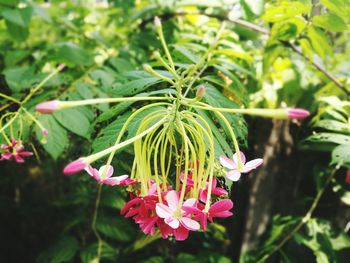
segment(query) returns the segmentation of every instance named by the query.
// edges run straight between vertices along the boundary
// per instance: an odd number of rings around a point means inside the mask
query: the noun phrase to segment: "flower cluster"
[[[13,159],[18,163],[23,163],[26,161],[22,158],[25,157],[31,156],[34,154],[33,153],[28,151],[24,151],[24,147],[21,141],[19,140],[13,139],[7,144],[1,144],[1,148],[2,152],[0,159],[0,161],[5,160],[9,160]]]
[[[187,176],[183,170],[179,175],[180,183],[178,190],[168,183],[158,184],[153,179],[149,181],[146,194],[142,194],[141,184],[136,180],[130,179],[128,175],[124,175],[112,177],[114,170],[111,165],[102,165],[99,170],[87,165],[84,169],[92,178],[101,184],[112,186],[127,186],[136,185],[128,188],[130,199],[119,212],[127,218],[132,218],[136,224],[138,224],[143,233],[150,235],[154,235],[158,230],[163,238],[167,238],[172,235],[176,240],[181,241],[187,239],[190,231],[206,231],[208,223],[213,222],[214,218],[224,218],[232,216],[233,203],[228,197],[229,192],[220,186],[216,177],[209,177],[206,181],[202,183],[202,188],[198,189],[197,179],[194,173],[195,169],[190,169]],[[224,176],[229,180],[238,181],[237,176],[232,179],[231,173],[246,173],[262,164],[262,159],[257,159],[246,163],[244,154],[241,151],[241,157],[243,168],[238,168],[236,153],[232,160],[224,156],[220,156],[220,161],[225,168],[232,169]]]

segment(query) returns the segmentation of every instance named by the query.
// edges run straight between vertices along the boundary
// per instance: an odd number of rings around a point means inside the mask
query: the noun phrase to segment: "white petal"
[[[181,223],[183,226],[189,230],[196,231],[200,229],[200,224],[196,221],[190,218],[186,217],[182,217],[181,219]]]
[[[170,226],[171,228],[175,229],[179,228],[180,224],[179,220],[175,218],[171,217],[166,217],[168,218],[165,218],[164,222]]]
[[[233,160],[232,160],[225,156],[220,156],[219,158],[221,165],[228,169],[235,169],[236,167],[236,165]]]
[[[226,175],[227,178],[232,181],[238,181],[240,179],[241,175],[241,173],[237,170],[233,170],[229,172]]]
[[[156,211],[157,215],[161,218],[167,218],[172,216],[173,212],[169,207],[163,204],[159,203],[157,203],[156,206]]]
[[[243,164],[247,163],[246,162],[246,158],[243,152],[240,151],[240,155],[242,163]],[[233,161],[234,161],[236,165],[238,165],[237,154],[236,152],[233,156]]]
[[[263,163],[263,159],[255,159],[250,161],[245,164],[243,169],[242,170],[243,173],[246,173],[254,169],[255,169]]]
[[[174,211],[176,211],[178,207],[179,203],[179,199],[178,194],[175,190],[172,190],[168,192],[166,196],[166,200],[170,209]]]
[[[106,174],[104,178],[106,179],[111,177],[114,171],[114,170],[113,166],[109,165],[108,170],[107,168]],[[98,171],[102,179],[102,176],[105,171],[106,165],[104,165],[100,167],[99,171]]]

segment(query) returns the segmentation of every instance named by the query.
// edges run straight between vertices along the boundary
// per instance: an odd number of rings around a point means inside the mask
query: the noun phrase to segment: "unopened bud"
[[[79,159],[70,163],[64,168],[63,173],[66,175],[71,175],[79,172],[83,170],[88,165],[83,159]]]
[[[292,109],[288,109],[288,118],[295,119],[303,119],[309,116],[310,115],[309,111],[306,110],[301,108],[290,108]]]
[[[155,16],[154,19],[154,23],[156,27],[161,27],[161,22],[158,16]]]
[[[203,98],[206,92],[205,86],[204,85],[200,85],[197,89],[196,96],[198,98]]]
[[[48,130],[44,128],[44,129],[41,130],[42,134],[46,136],[47,134],[48,136],[49,131]]]
[[[45,114],[52,113],[60,109],[59,101],[57,100],[52,100],[54,101],[49,101],[41,103],[36,106],[36,111],[40,112]]]

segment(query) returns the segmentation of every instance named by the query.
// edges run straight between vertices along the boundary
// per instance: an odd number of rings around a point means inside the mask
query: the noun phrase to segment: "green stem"
[[[21,104],[21,102],[14,98],[10,96],[6,95],[2,93],[0,93],[0,97],[2,97],[6,99],[14,102],[18,104]]]
[[[213,107],[205,103],[196,101],[193,103],[188,100],[186,101],[182,101],[183,105],[189,106],[195,108],[211,111],[217,112],[221,112],[234,113],[243,114],[253,116],[267,117],[274,118],[284,119],[288,118],[287,109],[266,109],[254,108],[250,109],[232,108],[233,109],[227,108],[221,108]]]
[[[86,161],[84,162],[91,163],[99,159],[108,154],[124,147],[136,141],[146,135],[153,130],[157,128],[163,124],[166,120],[166,118],[164,118],[146,130],[136,136],[133,137],[123,142],[110,147],[104,150],[90,156],[81,158],[82,159]]]
[[[95,203],[94,212],[91,227],[98,241],[98,247],[97,254],[97,258],[100,259],[102,250],[102,240],[96,228],[97,217],[98,215],[98,210],[100,202],[102,189],[102,184],[99,184]]]
[[[54,76],[60,71],[62,70],[62,66],[59,66],[51,73],[45,78],[35,87],[32,89],[31,90],[29,94],[25,97],[21,104],[23,104],[29,100],[42,86]]]

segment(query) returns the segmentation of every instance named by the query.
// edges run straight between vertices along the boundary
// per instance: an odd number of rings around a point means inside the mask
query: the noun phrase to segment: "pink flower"
[[[204,205],[200,205],[197,207],[183,207],[183,210],[194,215],[194,219],[200,221],[202,226],[203,230],[206,230],[207,226],[207,221],[213,222],[214,217],[220,218],[224,218],[229,217],[233,215],[233,213],[229,211],[233,208],[233,202],[229,199],[224,199],[214,203],[209,209],[207,213],[203,211],[204,209]]]
[[[24,163],[24,161],[23,157],[33,156],[32,155],[34,154],[32,152],[24,151],[23,152],[24,148],[21,141],[17,141],[16,139],[12,139],[10,144],[6,145],[7,144],[2,144],[1,147],[2,150],[5,150],[5,152],[1,154],[0,161],[5,160],[10,160],[13,158],[18,163]]]
[[[174,190],[167,192],[166,199],[168,205],[160,203],[156,203],[156,213],[160,218],[164,218],[164,222],[172,228],[177,229],[182,226],[189,230],[195,231],[199,230],[200,226],[199,223],[192,219],[190,217],[185,211],[179,208],[179,200],[178,193]],[[196,200],[192,198],[187,200],[182,205],[190,207],[196,205]]]
[[[234,181],[238,181],[241,177],[241,173],[247,173],[254,169],[255,169],[263,163],[263,159],[260,158],[256,159],[246,162],[246,160],[245,156],[243,152],[240,152],[241,159],[243,166],[240,170],[238,167],[237,154],[236,152],[233,156],[233,159],[230,159],[225,156],[220,156],[220,163],[226,168],[231,170],[226,174],[226,177],[230,180]]]
[[[97,182],[107,185],[115,186],[116,185],[120,186],[121,184],[126,185],[124,181],[128,179],[128,175],[124,175],[113,177],[112,177],[114,170],[112,166],[110,164],[107,170],[105,176],[105,178],[103,178],[103,173],[105,172],[106,166],[106,165],[101,166],[99,170],[96,169],[89,165],[83,169],[88,172],[87,173],[91,175]]]
[[[42,129],[41,131],[43,135],[48,135],[49,133],[50,132],[46,129]]]
[[[310,115],[309,111],[306,110],[301,108],[292,108],[287,110],[288,118],[297,119],[303,119],[309,116]]]
[[[228,195],[228,192],[224,189],[223,188],[217,187],[217,179],[215,178],[213,178],[212,185],[211,194],[213,194],[217,196]],[[208,191],[208,181],[206,184],[206,188],[200,190],[200,201],[204,202],[205,203],[207,199]]]

